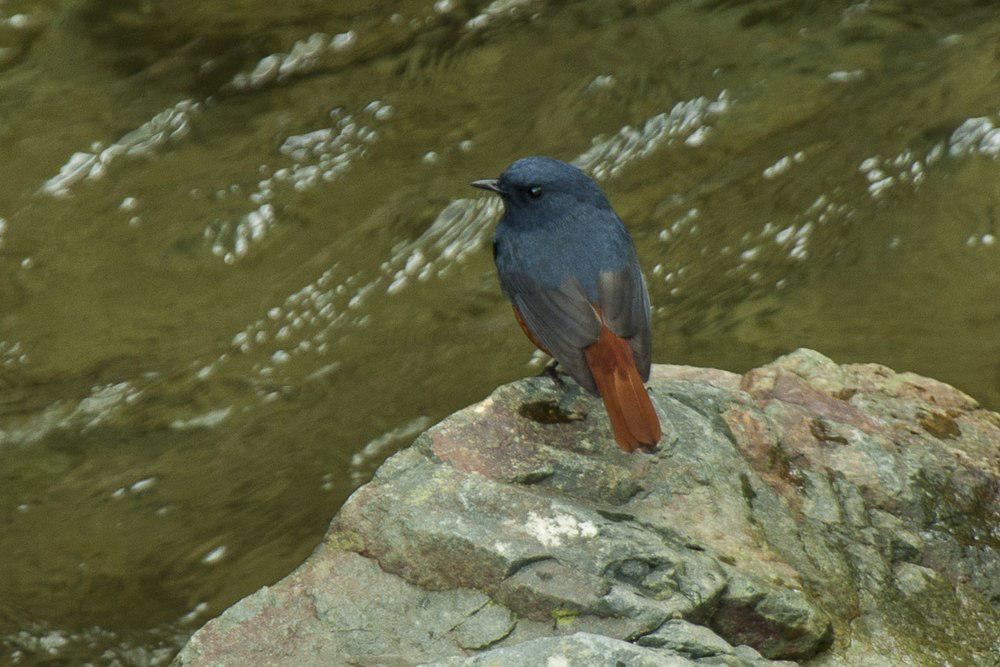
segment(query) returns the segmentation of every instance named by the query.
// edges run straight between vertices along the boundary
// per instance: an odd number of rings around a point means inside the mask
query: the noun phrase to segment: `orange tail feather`
[[[600,339],[585,350],[587,361],[610,418],[616,440],[622,450],[632,452],[637,448],[651,450],[661,439],[661,429],[658,417],[639,374],[628,342],[602,326]]]

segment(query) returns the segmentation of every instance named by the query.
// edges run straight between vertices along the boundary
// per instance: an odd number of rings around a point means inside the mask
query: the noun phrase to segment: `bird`
[[[505,210],[493,234],[493,255],[501,288],[512,304],[515,317],[529,340],[550,357],[586,391],[603,399],[617,444],[624,452],[653,451],[661,437],[661,423],[645,386],[651,370],[651,307],[648,292],[631,235],[596,182],[578,167],[551,157],[535,156],[520,158],[508,166],[497,179],[475,180],[469,185],[499,195]]]

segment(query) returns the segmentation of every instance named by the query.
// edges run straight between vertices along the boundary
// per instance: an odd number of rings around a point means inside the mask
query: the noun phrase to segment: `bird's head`
[[[578,168],[565,162],[545,156],[533,156],[520,159],[508,166],[498,179],[485,179],[472,182],[473,187],[493,192],[501,197],[508,213],[520,213],[543,212],[580,204],[604,208],[611,208],[598,185],[588,175]]]

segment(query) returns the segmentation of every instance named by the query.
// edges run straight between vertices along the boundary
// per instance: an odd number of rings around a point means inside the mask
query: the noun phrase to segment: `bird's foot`
[[[562,422],[579,421],[586,419],[587,413],[578,407],[581,388],[575,383],[567,383],[558,370],[558,362],[552,358],[537,376],[551,378],[559,399],[546,402],[554,416],[549,416]]]
[[[584,421],[587,417],[587,413],[581,409],[579,400],[581,389],[577,384],[569,385],[560,378],[558,378],[557,382],[560,388],[560,397],[557,402],[558,408],[565,417],[567,421]]]
[[[539,377],[550,377],[558,390],[565,390],[567,385],[558,372],[558,363],[555,359],[551,359],[546,365],[539,374]]]

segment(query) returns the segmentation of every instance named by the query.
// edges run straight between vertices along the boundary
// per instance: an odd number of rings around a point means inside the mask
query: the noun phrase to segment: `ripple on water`
[[[470,31],[475,31],[483,29],[499,19],[510,16],[516,16],[520,11],[529,9],[538,2],[536,0],[494,0],[476,15],[468,20],[465,25],[466,29]]]
[[[871,200],[880,201],[886,192],[896,186],[908,183],[915,192],[926,179],[929,168],[946,158],[955,159],[982,156],[996,159],[1000,151],[1000,131],[989,117],[978,117],[965,120],[951,133],[948,140],[935,143],[928,148],[910,147],[891,157],[871,156],[861,161],[857,170],[865,177],[867,192]],[[802,261],[809,257],[809,245],[812,234],[819,226],[835,221],[849,221],[857,216],[858,210],[846,204],[836,202],[833,195],[821,194],[806,211],[794,215],[794,222],[783,226],[767,221],[759,234],[760,238],[770,238],[787,253],[788,259]],[[760,283],[763,277],[762,271],[749,269],[752,264],[770,260],[764,249],[748,232],[742,239],[744,246],[737,254],[739,264],[735,267],[752,283]],[[762,172],[766,180],[773,180],[786,173],[795,165],[805,161],[805,152],[799,151],[782,157]],[[690,209],[688,213],[660,232],[660,239],[664,241],[675,239],[688,225],[688,231],[695,232],[691,224],[699,209]],[[966,245],[970,247],[988,247],[996,243],[996,234],[979,232],[966,237]],[[680,274],[658,263],[651,273],[669,283]],[[886,240],[888,249],[899,249],[903,239],[897,234]],[[788,284],[788,276],[783,276],[771,284],[779,289]],[[729,245],[718,249],[719,255],[728,255],[733,250]],[[674,287],[670,290],[671,296],[678,296],[680,288]],[[708,248],[702,248],[703,256]]]
[[[224,544],[211,550],[202,557],[201,562],[206,565],[213,565],[221,561],[226,556],[228,548]]]
[[[958,157],[978,154],[996,158],[1000,155],[1000,129],[995,126],[993,120],[987,117],[968,118],[950,135],[948,150],[949,156]]]
[[[257,187],[247,198],[254,208],[236,221],[216,220],[205,228],[204,235],[213,253],[230,265],[247,255],[253,245],[261,242],[279,220],[275,202],[285,189],[300,193],[313,189],[323,183],[331,183],[340,179],[378,138],[378,131],[342,109],[336,108],[330,112],[332,125],[301,134],[287,136],[277,150],[286,164],[276,169],[272,175],[257,182]],[[385,121],[392,116],[392,107],[376,99],[363,109],[370,116],[379,121]],[[257,171],[266,173],[269,169],[263,165]],[[234,190],[232,186],[219,192],[225,193]]]
[[[353,30],[331,36],[324,33],[313,33],[309,38],[295,42],[289,52],[272,54],[262,58],[250,72],[242,72],[235,75],[231,82],[232,88],[239,91],[247,91],[259,89],[273,83],[280,83],[315,70],[323,64],[326,56],[346,51],[357,43],[357,35]]]
[[[361,269],[338,281],[334,279],[335,272],[343,274],[338,264],[328,269],[316,280],[285,299],[283,304],[269,308],[266,315],[254,321],[234,336],[232,343],[235,350],[244,353],[270,344],[269,363],[257,366],[260,377],[272,377],[278,366],[286,365],[301,354],[325,354],[334,331],[343,326],[362,326],[368,316],[358,311],[376,290],[383,287],[389,295],[398,295],[412,280],[425,281],[434,276],[443,276],[452,265],[462,262],[481,247],[501,209],[499,201],[491,196],[451,201],[418,237],[398,244],[381,264],[377,274],[366,279]],[[729,93],[723,91],[715,98],[700,97],[674,104],[669,110],[655,115],[639,126],[625,126],[613,135],[594,137],[589,148],[572,162],[601,180],[616,176],[628,165],[648,155],[659,146],[673,144],[708,126],[709,121],[730,109]],[[221,355],[213,364],[198,371],[206,376],[229,358]],[[310,155],[309,142],[297,142],[292,150],[300,152],[299,157]],[[272,393],[261,391],[261,399],[268,400]],[[365,109],[374,114],[384,106]]]
[[[53,432],[59,430],[68,430],[76,432],[86,432],[108,421],[126,406],[135,403],[143,393],[129,381],[95,386],[87,396],[76,402],[61,400],[53,403],[41,411],[22,418],[11,418],[0,427],[0,444],[28,445],[40,441]]]
[[[839,83],[851,83],[861,81],[865,76],[865,71],[861,69],[857,69],[848,71],[840,70],[831,72],[827,75],[827,79],[832,82]]]
[[[185,419],[176,419],[170,423],[170,428],[174,430],[207,429],[214,428],[224,423],[230,416],[232,412],[232,406],[216,409]]]
[[[124,664],[145,667],[155,667],[168,664],[185,642],[189,632],[172,625],[166,625],[151,629],[143,639],[143,645],[137,645],[118,636],[115,632],[96,626],[72,631],[59,629],[36,623],[27,628],[0,637],[0,644],[7,649],[7,654],[12,664],[35,664],[40,660],[71,664],[93,664],[93,656],[100,656],[103,664]],[[183,617],[178,625],[185,625]]]
[[[105,148],[96,143],[89,152],[75,152],[60,169],[59,173],[46,181],[40,188],[41,193],[56,197],[67,197],[72,187],[85,180],[93,180],[103,177],[111,164],[122,158],[129,159],[148,155],[168,144],[181,140],[190,133],[192,118],[202,110],[201,103],[188,99],[179,102],[172,107],[161,112],[139,127]]]
[[[22,366],[28,363],[29,358],[20,341],[9,342],[0,340],[0,365],[9,368],[17,366]]]
[[[723,90],[714,101],[705,97],[679,102],[668,111],[650,117],[641,127],[625,126],[616,134],[609,137],[595,137],[592,147],[572,162],[577,166],[589,172],[598,180],[618,175],[624,166],[653,152],[663,143],[669,145],[679,138],[687,138],[698,132],[704,133],[709,127],[706,123],[712,118],[728,111],[731,103],[728,92]],[[702,140],[695,143],[700,146]]]
[[[867,178],[869,195],[874,199],[882,197],[887,190],[900,183],[908,183],[915,189],[925,180],[927,169],[946,156],[955,159],[982,156],[997,159],[1000,155],[1000,128],[995,127],[993,120],[987,117],[979,117],[966,120],[952,132],[947,142],[937,142],[920,157],[921,150],[909,148],[891,158],[884,158],[880,155],[871,156],[860,163],[859,170]]]
[[[361,484],[390,450],[407,443],[430,426],[432,420],[426,416],[422,415],[406,423],[381,435],[365,444],[361,449],[352,455],[350,463],[350,471],[352,483],[356,485]],[[329,484],[332,475],[323,484]]]
[[[763,171],[764,178],[768,179],[772,179],[787,172],[794,164],[804,162],[806,157],[804,151],[799,151],[791,155],[787,155],[782,157],[776,162]]]

